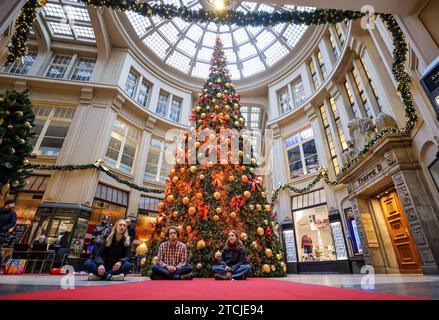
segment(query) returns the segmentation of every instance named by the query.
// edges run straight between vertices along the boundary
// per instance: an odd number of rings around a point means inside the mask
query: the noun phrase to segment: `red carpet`
[[[252,278],[245,281],[216,281],[212,279],[195,279],[191,281],[148,281],[105,286],[77,287],[72,290],[51,290],[25,293],[12,295],[0,296],[0,300],[423,300],[421,298],[375,293],[349,289],[312,285],[265,279],[256,279]]]

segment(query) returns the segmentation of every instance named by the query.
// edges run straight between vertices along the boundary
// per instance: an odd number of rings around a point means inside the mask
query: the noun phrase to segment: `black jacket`
[[[4,207],[0,208],[0,231],[1,233],[5,233],[11,228],[15,226],[17,219],[16,212],[11,209],[8,209]]]
[[[135,227],[132,225],[130,225],[128,229],[128,233],[131,239],[131,242],[135,240],[136,240],[136,234]]]
[[[221,263],[226,266],[231,267],[233,272],[236,272],[240,265],[248,263],[247,260],[247,256],[246,251],[244,248],[232,249],[228,249],[224,248],[222,251],[221,258]]]
[[[115,263],[120,262],[124,263],[125,262],[129,262],[131,253],[130,246],[126,247],[122,241],[113,240],[112,244],[107,248],[106,244],[102,245],[94,260],[98,266],[104,265],[106,269],[111,269]]]

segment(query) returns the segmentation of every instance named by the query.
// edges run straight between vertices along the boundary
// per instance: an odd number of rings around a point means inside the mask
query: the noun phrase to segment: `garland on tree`
[[[0,186],[3,196],[11,189],[19,189],[24,187],[25,181],[32,173],[26,166],[28,162],[23,160],[31,155],[32,149],[30,141],[34,134],[32,130],[35,117],[30,100],[28,96],[28,89],[21,92],[7,90],[3,93],[0,93]]]
[[[151,4],[134,0],[80,0],[86,4],[98,7],[106,6],[118,11],[124,11],[131,10],[143,16],[157,16],[167,19],[178,17],[188,22],[212,22],[220,24],[235,24],[241,26],[260,26],[269,27],[281,23],[289,23],[310,25],[314,24],[337,23],[347,20],[355,20],[363,17],[367,14],[361,12],[331,9],[318,9],[314,11],[291,11],[270,13],[264,12],[252,12],[246,13],[228,10],[220,12],[201,9],[197,10],[189,10],[185,7],[176,7],[172,5],[158,4]],[[398,93],[401,97],[404,107],[407,121],[403,128],[397,130],[385,129],[378,132],[373,139],[367,142],[359,152],[343,165],[334,182],[323,176],[327,177],[327,169],[321,170],[317,178],[306,187],[301,190],[288,185],[281,185],[273,192],[272,201],[276,201],[279,191],[288,189],[299,193],[308,192],[319,181],[323,179],[325,183],[338,184],[337,179],[356,163],[385,135],[389,133],[410,133],[418,118],[410,88],[410,77],[405,70],[408,48],[404,35],[393,15],[382,13],[381,17],[392,35],[394,47],[392,72],[398,84]],[[29,30],[36,16],[36,9],[45,5],[48,0],[28,0],[22,10],[17,20],[16,29],[11,42],[7,64],[14,62],[27,54],[27,45]]]

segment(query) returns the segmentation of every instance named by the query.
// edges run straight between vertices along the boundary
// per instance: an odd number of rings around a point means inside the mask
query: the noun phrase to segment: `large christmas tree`
[[[180,240],[187,245],[189,252],[189,261],[192,265],[195,277],[213,277],[211,268],[224,245],[230,230],[237,231],[248,253],[253,276],[274,277],[285,276],[286,269],[275,224],[272,220],[272,208],[266,199],[267,195],[262,176],[256,176],[258,167],[248,137],[244,132],[245,121],[240,111],[240,96],[236,92],[228,71],[222,43],[217,37],[210,68],[210,74],[198,99],[197,105],[190,116],[189,131],[184,133],[184,145],[176,155],[176,161],[167,181],[164,200],[157,205],[160,215],[152,226],[153,234],[148,245],[148,254],[144,262],[143,274],[150,275],[151,267],[156,261],[158,246],[165,238],[166,227],[173,225],[180,229]],[[223,135],[227,131],[229,136]]]

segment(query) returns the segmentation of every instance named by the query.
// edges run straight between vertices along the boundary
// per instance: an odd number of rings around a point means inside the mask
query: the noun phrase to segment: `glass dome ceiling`
[[[208,75],[211,57],[217,34],[219,34],[223,43],[229,69],[234,80],[240,80],[267,70],[287,56],[296,45],[307,29],[306,25],[280,24],[270,28],[260,27],[239,27],[235,25],[230,26],[211,23],[188,23],[179,18],[173,18],[169,20],[154,16],[146,18],[133,12],[127,12],[126,14],[135,31],[145,45],[149,49],[161,60],[170,66],[189,76],[205,79]],[[272,5],[249,2],[235,3],[234,10],[245,12],[272,12],[290,10],[314,10],[307,7],[297,7],[293,5]],[[150,2],[155,3],[171,4],[177,7],[185,6],[191,10],[197,10],[203,8],[210,10],[208,0],[162,0]]]

